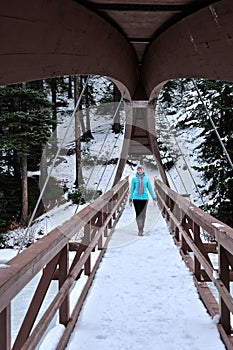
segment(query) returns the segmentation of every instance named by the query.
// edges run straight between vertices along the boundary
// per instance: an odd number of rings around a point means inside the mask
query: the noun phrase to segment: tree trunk
[[[36,90],[42,90],[42,92],[44,88],[43,85],[43,80],[38,80],[36,81],[28,82],[26,83],[26,87],[29,88]]]
[[[47,162],[47,150],[46,146],[45,146],[42,153],[40,164],[40,187],[42,188],[44,185],[48,175]]]
[[[85,109],[86,115],[86,130],[85,137],[87,141],[94,138],[91,132],[90,114],[90,109],[89,111],[90,105],[89,100],[90,100],[89,96],[89,92],[88,85],[87,85],[85,93],[85,103],[86,111]],[[87,79],[86,77],[85,81],[86,83],[86,79]]]
[[[57,151],[57,146],[58,140],[57,142],[58,137],[57,132],[57,125],[56,127],[57,119],[57,80],[56,78],[52,78],[51,81],[51,85],[52,103],[52,119],[55,123],[52,125],[53,137],[54,142],[52,146],[52,151],[55,155]]]
[[[85,135],[86,131],[86,127],[84,122],[83,111],[83,107],[81,102],[79,110],[80,113],[79,114],[80,118],[79,119],[82,132],[83,135]],[[80,75],[78,90],[80,94],[83,88],[83,83],[82,81],[83,77],[81,76]]]
[[[56,78],[52,78],[51,81],[51,86],[52,102],[52,118],[56,123],[57,119],[57,80]],[[56,125],[53,126],[53,131],[55,131],[56,127]]]
[[[119,110],[115,117],[113,123],[112,130],[115,132],[113,133],[119,134],[121,130],[120,117],[120,115]],[[118,102],[119,104],[120,98],[121,98],[120,93],[116,86],[114,84],[113,92],[114,98],[114,102]]]
[[[68,99],[71,99],[73,97],[72,88],[72,76],[69,76],[68,85]]]
[[[84,183],[83,178],[82,172],[81,155],[81,146],[80,127],[79,112],[77,109],[75,116],[75,137],[76,157],[76,176],[75,185],[77,188],[82,184]],[[79,96],[78,82],[78,78],[76,76],[75,79],[75,106],[76,106]]]
[[[28,222],[28,192],[27,173],[27,156],[22,156],[21,161],[21,175],[22,193],[22,209],[20,221],[21,224],[24,225]]]
[[[13,160],[14,176],[16,178],[20,178],[21,176],[21,161],[19,156],[18,155],[17,151],[13,150]],[[11,152],[6,152],[9,153],[11,154]]]

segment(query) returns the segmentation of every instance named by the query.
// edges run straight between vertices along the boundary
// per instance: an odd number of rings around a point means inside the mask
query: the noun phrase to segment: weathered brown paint
[[[121,33],[100,17],[74,1],[58,0],[54,1],[40,0],[33,2],[26,0],[17,1],[9,0],[0,3],[0,19],[1,23],[0,32],[0,85],[57,76],[83,74],[96,74],[110,77],[119,81],[119,86],[124,97],[129,99],[137,84],[137,74],[136,57],[132,48]]]
[[[144,58],[142,69],[142,78],[143,84],[148,95],[153,99],[157,92],[159,84],[170,79],[181,78],[203,78],[217,80],[233,81],[233,8],[231,0],[222,0],[191,15],[174,25],[159,36],[150,46]]]
[[[232,26],[233,18],[232,0],[212,1],[212,5],[206,6],[211,1],[191,1],[187,0],[171,1],[161,0],[137,1],[135,6],[141,5],[141,11],[101,11],[107,16],[104,20],[93,9],[89,10],[77,2],[69,0],[38,0],[34,2],[27,0],[9,0],[0,2],[0,19],[1,23],[0,32],[0,84],[4,85],[19,82],[63,75],[88,74],[96,74],[110,77],[115,82],[126,99],[154,99],[164,82],[170,79],[185,77],[201,77],[210,79],[233,80],[233,30]],[[173,5],[193,6],[198,5],[202,9],[187,16],[182,10],[178,11],[183,19],[175,23],[176,10],[172,10]],[[143,10],[143,5],[162,5],[171,6],[171,11],[155,11]],[[134,6],[134,1],[114,1],[115,8],[119,4],[128,4]],[[151,42],[154,33],[159,31],[162,33]],[[170,27],[166,22],[167,19],[172,20]],[[98,5],[99,1],[89,1]],[[110,22],[116,20],[116,25]],[[105,2],[109,5],[114,2]],[[162,29],[165,24],[167,29]]]
[[[0,312],[0,327],[1,331],[0,344],[0,349],[9,350],[11,349],[11,305],[9,304],[5,309]]]
[[[17,335],[14,345],[12,349],[16,350],[21,348],[28,337],[34,325],[35,320],[38,315],[40,308],[43,302],[50,284],[58,262],[60,257],[60,253],[52,259],[47,265],[43,271],[43,274],[29,306],[20,329]]]

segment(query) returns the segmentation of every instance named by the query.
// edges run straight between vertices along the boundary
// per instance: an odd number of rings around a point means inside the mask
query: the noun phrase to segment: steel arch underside
[[[173,78],[192,77],[201,77],[207,79],[233,81],[233,8],[231,0],[217,1],[212,7],[208,6],[183,19],[166,30],[150,44],[142,62],[142,66],[139,66],[134,50],[125,37],[113,26],[95,13],[74,1],[66,0],[38,0],[34,2],[27,0],[16,1],[10,0],[0,3],[0,84],[5,85],[25,81],[29,81],[56,76],[82,74],[95,74],[109,77],[116,83],[125,99],[151,100],[155,98],[164,82]]]

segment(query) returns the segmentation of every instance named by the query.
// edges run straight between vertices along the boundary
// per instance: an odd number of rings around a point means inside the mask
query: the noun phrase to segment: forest
[[[8,231],[20,226],[26,227],[30,219],[40,193],[39,176],[29,176],[29,172],[41,172],[45,169],[44,174],[40,173],[41,177],[47,177],[45,162],[43,155],[44,146],[49,138],[56,130],[59,113],[64,113],[64,118],[72,113],[70,105],[76,105],[85,84],[87,85],[79,106],[79,110],[84,110],[85,118],[80,118],[77,122],[77,141],[73,150],[76,154],[76,172],[74,185],[76,189],[69,197],[72,201],[89,200],[84,198],[81,190],[83,185],[82,170],[82,159],[85,155],[82,144],[88,144],[93,138],[91,127],[92,122],[88,107],[111,102],[118,102],[121,98],[119,92],[112,82],[102,77],[92,76],[87,80],[87,76],[72,77],[68,76],[8,86],[0,87],[0,237],[0,248],[6,247],[5,238]],[[233,84],[220,81],[209,81],[201,79],[178,79],[166,83],[160,93],[158,106],[162,109],[167,116],[177,115],[174,125],[175,130],[186,132],[193,128],[198,128],[199,132],[198,137],[202,140],[195,151],[198,156],[198,165],[194,169],[201,173],[202,182],[200,192],[204,199],[201,207],[215,217],[233,227],[233,112]],[[124,128],[117,116],[112,122],[112,133],[122,133]],[[159,146],[163,155],[169,151],[164,140],[159,140]],[[36,212],[37,217],[45,211],[41,201]],[[55,141],[53,146],[56,150],[57,145]],[[163,163],[167,166],[164,155]]]

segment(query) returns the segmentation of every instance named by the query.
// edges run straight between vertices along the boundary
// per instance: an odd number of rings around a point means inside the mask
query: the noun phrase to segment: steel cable
[[[88,75],[84,86],[81,92],[75,107],[74,109],[67,128],[65,132],[61,142],[58,148],[55,156],[48,174],[46,178],[44,183],[32,214],[29,221],[28,225],[26,229],[22,240],[20,246],[18,250],[18,255],[22,249],[24,244],[25,244],[26,238],[29,232],[29,230],[33,221],[41,200],[43,196],[52,172],[56,163],[57,159],[70,128],[74,117],[81,102],[84,93],[88,84],[89,79]]]

